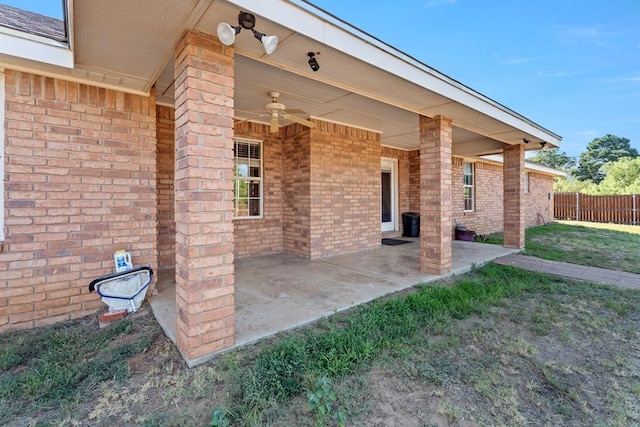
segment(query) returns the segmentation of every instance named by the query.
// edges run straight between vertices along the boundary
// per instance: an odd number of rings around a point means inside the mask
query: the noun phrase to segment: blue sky
[[[62,17],[62,0],[0,0],[0,3],[8,5],[25,10],[36,12],[48,16],[50,16],[61,19]]]
[[[561,150],[572,156],[578,156],[592,139],[609,134],[629,138],[633,147],[640,149],[640,0],[587,1],[583,0],[415,0],[375,1],[311,0],[314,4],[483,94],[499,102],[563,137]],[[61,17],[61,2],[57,0],[0,0],[5,3],[57,17]]]
[[[311,0],[314,4],[496,101],[563,137],[561,150],[572,156],[578,156],[594,138],[610,134],[629,138],[633,147],[640,149],[640,0],[587,1],[583,0],[414,0],[374,1]]]

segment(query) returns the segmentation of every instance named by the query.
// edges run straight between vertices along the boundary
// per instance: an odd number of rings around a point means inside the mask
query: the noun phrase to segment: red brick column
[[[233,345],[234,320],[233,147],[234,52],[232,48],[224,46],[214,37],[200,32],[187,32],[176,48],[175,129],[176,166],[175,177],[177,343],[185,358],[195,364],[196,360]]]
[[[524,175],[525,171],[524,160],[524,155],[525,151],[523,145],[506,145],[505,143],[503,150],[504,161],[503,166],[504,198],[504,247],[522,249],[525,245],[525,226],[524,203]]]
[[[451,189],[452,165],[452,129],[451,120],[440,116],[431,119],[420,115],[419,119],[420,133],[420,210],[421,217],[420,240],[420,270],[425,273],[439,275],[451,271],[452,207]]]

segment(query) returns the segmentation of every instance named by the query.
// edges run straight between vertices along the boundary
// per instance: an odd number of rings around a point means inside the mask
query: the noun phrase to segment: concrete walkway
[[[585,281],[597,283],[613,285],[624,288],[635,289],[640,289],[640,274],[636,274],[600,268],[555,261],[551,261],[535,257],[515,254],[511,254],[499,258],[493,261],[497,264],[514,266],[522,269],[545,273]]]

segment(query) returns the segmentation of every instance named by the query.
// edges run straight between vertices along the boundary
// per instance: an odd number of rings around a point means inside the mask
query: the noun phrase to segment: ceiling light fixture
[[[526,144],[530,143],[531,141],[529,139],[523,138],[523,142]]]
[[[228,46],[234,44],[236,36],[243,29],[249,30],[253,32],[255,38],[263,44],[266,54],[271,54],[276,50],[278,42],[277,36],[268,36],[254,29],[255,25],[255,16],[250,13],[240,11],[238,18],[239,26],[232,26],[226,23],[220,23],[217,27],[217,33],[218,37],[223,44]]]
[[[544,151],[548,150],[547,149],[546,144],[548,143],[545,141],[541,141],[540,144],[541,149]]]
[[[317,55],[313,52],[308,52],[308,54],[307,54],[309,58],[308,62],[310,67],[313,72],[317,72],[320,68],[320,66],[315,57]]]

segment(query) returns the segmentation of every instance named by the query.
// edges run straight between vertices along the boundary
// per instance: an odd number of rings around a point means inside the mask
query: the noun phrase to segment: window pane
[[[384,171],[381,174],[382,198],[381,196],[382,204],[382,222],[390,222],[392,219],[391,205],[392,203],[391,197],[392,193],[391,186],[391,173]]]
[[[467,211],[472,211],[473,209],[473,201],[470,199],[465,199],[465,203],[464,210]]]
[[[258,199],[250,199],[249,202],[249,215],[252,216],[259,216],[261,215],[260,208],[260,200]]]
[[[237,164],[236,165],[236,176],[242,177],[246,177],[249,176],[249,165],[248,165],[244,163],[239,163]]]
[[[260,182],[254,181],[253,181],[249,183],[249,197],[255,198],[259,198],[260,194]]]
[[[463,165],[463,173],[464,211],[474,211],[474,164],[466,162]]]
[[[261,158],[260,153],[260,145],[256,143],[252,143],[250,146],[249,155],[250,158],[255,159],[259,159]]]
[[[262,205],[262,180],[261,143],[239,139],[235,141],[234,148],[235,176],[234,195],[235,217],[249,217],[262,215],[261,209]]]
[[[246,143],[236,142],[235,147],[235,152],[234,154],[236,158],[248,158],[248,144]]]
[[[248,216],[248,199],[242,198],[238,198],[234,200],[235,210],[235,216],[241,217],[242,216]]]

